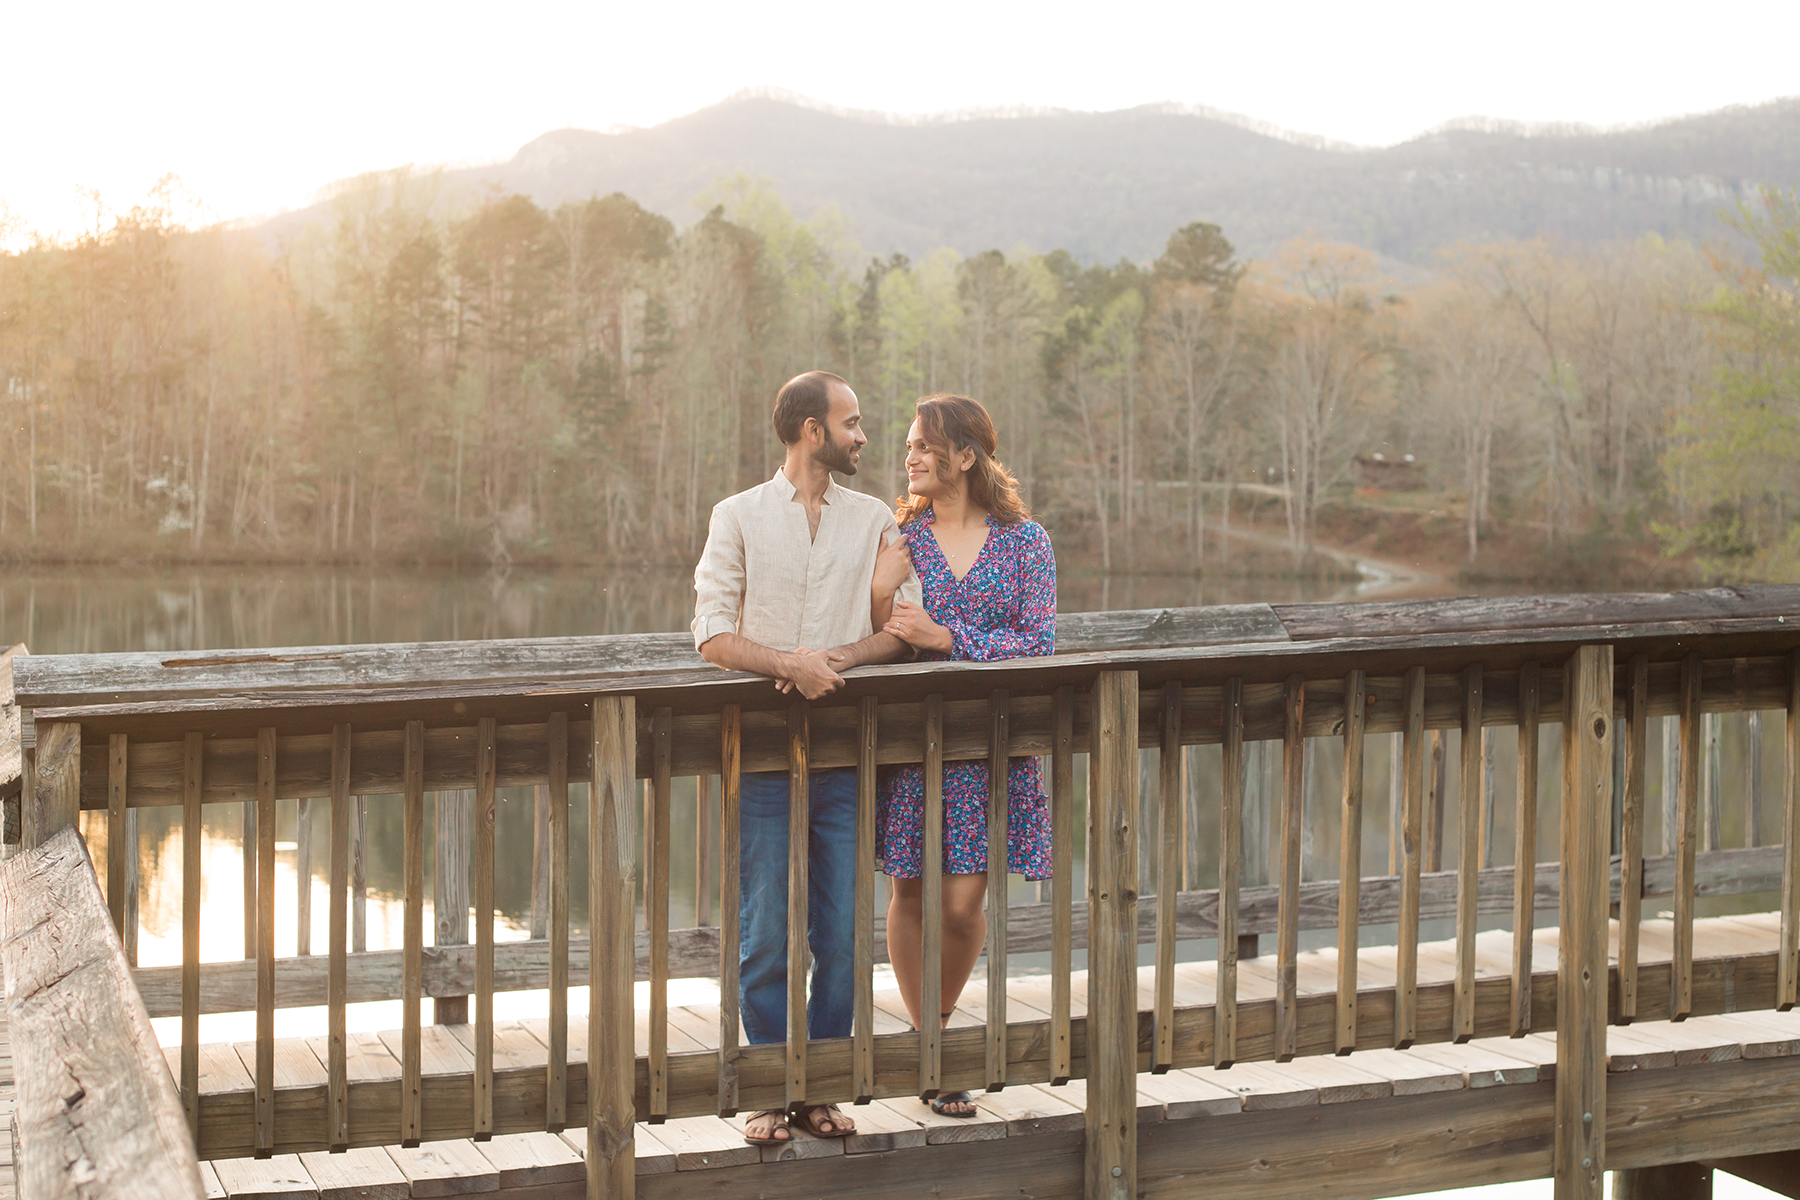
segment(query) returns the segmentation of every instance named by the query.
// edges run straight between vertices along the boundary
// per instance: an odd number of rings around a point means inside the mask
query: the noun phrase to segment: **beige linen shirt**
[[[718,633],[733,632],[772,650],[825,650],[860,641],[872,634],[870,590],[879,542],[891,542],[900,535],[892,513],[881,500],[829,483],[825,492],[816,537],[810,533],[805,506],[779,467],[770,481],[720,501],[712,511],[707,542],[695,572],[696,607],[692,627],[697,649]],[[895,599],[921,603],[921,585],[915,572],[900,589]]]

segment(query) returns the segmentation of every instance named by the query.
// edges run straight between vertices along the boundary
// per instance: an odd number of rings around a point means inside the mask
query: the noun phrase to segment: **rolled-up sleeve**
[[[909,570],[907,579],[901,584],[894,597],[896,603],[902,601],[923,607],[922,583],[916,569]],[[904,536],[894,518],[889,514],[882,535],[883,544],[890,545]]]
[[[715,635],[738,632],[745,588],[745,558],[742,531],[734,513],[723,503],[713,509],[706,544],[695,570],[696,607],[692,627],[697,651]]]

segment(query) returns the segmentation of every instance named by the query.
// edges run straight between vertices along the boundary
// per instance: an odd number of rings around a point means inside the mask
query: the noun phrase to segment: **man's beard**
[[[834,439],[830,431],[826,430],[824,443],[813,455],[814,461],[834,472],[847,476],[854,476],[858,470],[852,455],[852,446],[848,441],[840,442]]]

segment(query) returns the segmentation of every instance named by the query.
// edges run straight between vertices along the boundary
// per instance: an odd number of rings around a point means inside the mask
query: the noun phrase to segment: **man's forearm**
[[[708,662],[723,669],[745,671],[776,678],[787,678],[790,671],[790,655],[771,649],[733,632],[718,633],[706,641],[700,649],[701,656]]]
[[[847,657],[849,666],[857,666],[902,661],[911,657],[913,649],[899,638],[879,630],[869,637],[839,649]]]

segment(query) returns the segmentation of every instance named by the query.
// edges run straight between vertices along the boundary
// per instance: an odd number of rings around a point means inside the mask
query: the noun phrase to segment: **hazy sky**
[[[714,103],[745,86],[774,86],[847,107],[911,113],[1016,105],[1105,110],[1164,100],[1229,109],[1288,128],[1361,144],[1391,144],[1451,118],[1478,114],[1531,121],[1634,122],[1800,93],[1800,1],[1747,0],[1717,9],[1696,2],[1545,0],[1329,3],[1265,0],[1002,4],[916,0],[912,3],[490,3],[315,0],[302,4],[96,2],[76,5],[10,0],[0,11],[8,56],[0,87],[0,202],[29,227],[73,233],[87,223],[78,189],[96,189],[116,209],[139,202],[162,174],[174,172],[214,215],[232,217],[297,206],[334,178],[405,163],[493,161],[550,128],[653,124]]]

